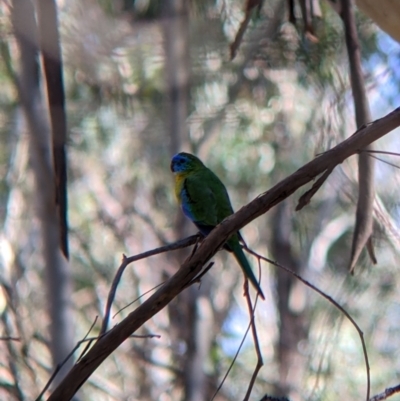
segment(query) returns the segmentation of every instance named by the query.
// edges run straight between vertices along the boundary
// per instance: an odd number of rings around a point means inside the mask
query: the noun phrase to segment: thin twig
[[[251,380],[250,380],[246,394],[243,401],[249,401],[251,393],[252,390],[259,371],[263,365],[263,359],[261,353],[257,332],[255,321],[255,317],[254,313],[256,308],[257,303],[259,294],[257,292],[254,308],[253,308],[248,288],[248,280],[245,280],[245,296],[250,316],[251,316],[250,324],[251,326],[253,339],[256,351],[257,357],[257,363],[252,375]],[[260,259],[258,259],[259,268],[260,266]]]
[[[113,280],[109,293],[106,305],[105,312],[100,332],[100,335],[104,334],[107,330],[107,327],[111,308],[119,282],[125,269],[130,263],[162,253],[183,248],[195,244],[198,240],[198,235],[193,235],[177,242],[170,244],[133,256],[129,257],[123,256],[122,262]]]
[[[141,259],[147,258],[158,254],[176,250],[184,248],[194,244],[198,242],[199,236],[200,235],[196,234],[170,244],[145,252],[144,253],[129,257],[126,258],[128,264],[137,261]]]
[[[132,338],[143,338],[141,339],[148,338],[156,338],[160,339],[161,337],[161,335],[157,334],[153,334],[137,335],[133,334],[129,337]]]
[[[386,164],[398,169],[400,169],[400,167],[399,166],[387,161],[373,155],[368,155],[371,157]]]
[[[236,360],[240,352],[248,333],[251,327],[251,323],[250,321],[247,328],[239,346],[232,360],[230,365],[223,378],[221,382],[214,393],[210,401],[213,401],[219,392],[228,376],[233,367]]]
[[[21,386],[21,376],[17,364],[18,356],[19,354],[15,347],[14,343],[12,341],[8,341],[4,344],[8,352],[7,360],[8,368],[12,378],[12,382],[11,386],[16,399],[23,399],[24,395]],[[11,326],[7,307],[1,317],[2,322],[4,327],[5,333],[7,337],[11,337]]]
[[[379,394],[372,397],[369,401],[379,401],[384,400],[395,394],[400,392],[400,385],[397,385],[397,386],[390,388],[385,389],[385,391],[384,392]]]
[[[149,293],[162,286],[165,282],[164,280],[162,283],[161,283],[149,290],[144,293],[131,302],[126,305],[113,315],[113,319],[114,318],[120,313],[127,308]],[[191,285],[196,282],[200,282],[200,280],[210,269],[213,266],[214,262],[211,262],[200,274],[187,284],[187,288]],[[198,244],[194,245],[197,246],[197,245]]]
[[[16,341],[20,342],[21,340],[21,338],[17,337],[6,336],[4,337],[0,337],[0,341]]]
[[[230,46],[230,52],[231,60],[233,60],[241,43],[246,30],[250,21],[253,11],[253,9],[257,8],[258,17],[260,16],[263,0],[247,0],[244,20],[241,23],[238,31],[235,37],[234,41]]]
[[[50,377],[46,384],[38,396],[35,401],[40,401],[46,391],[60,370],[72,356],[74,353],[80,346],[83,342],[87,341],[87,338],[89,334],[92,330],[96,323],[98,318],[98,316],[97,315],[85,336],[82,340],[78,341],[74,348],[71,351],[65,358],[61,364],[58,364],[53,373]]]
[[[35,401],[40,401],[46,390],[47,390],[59,371],[68,360],[73,354],[80,346],[82,344],[86,342],[87,345],[79,357],[76,363],[78,363],[85,354],[88,348],[92,342],[99,339],[99,336],[95,337],[87,337],[93,328],[98,318],[97,315],[89,330],[83,339],[77,342],[76,346],[73,349],[67,356],[62,363],[58,365],[51,376],[43,389]],[[134,338],[161,338],[161,336],[156,334],[138,335],[133,335],[133,334],[129,337]]]
[[[298,211],[300,210],[309,203],[312,197],[318,190],[323,184],[331,173],[335,167],[331,167],[326,170],[318,179],[313,185],[311,189],[305,192],[300,198],[297,205],[295,210]]]
[[[374,150],[367,149],[363,149],[359,152],[361,153],[366,152],[364,153],[368,153],[385,154],[395,156],[400,156],[400,153],[392,152],[388,151]]]
[[[88,348],[89,348],[93,341],[96,341],[103,337],[104,337],[105,334],[97,336],[88,338],[79,341],[80,344],[87,343],[87,345],[79,357],[76,362],[77,364],[83,358],[86,353]],[[161,335],[156,334],[152,334],[140,335],[132,334],[128,337],[131,338],[161,338]]]
[[[378,160],[391,166],[396,168],[400,168],[400,167],[394,164],[377,157],[372,155],[373,154],[383,154],[395,156],[400,156],[400,153],[392,152],[388,151],[374,150],[367,149],[363,149],[358,153],[368,153],[369,155],[377,160]]]
[[[246,14],[244,19],[241,23],[238,32],[237,32],[233,43],[231,43],[230,48],[230,57],[232,61],[235,58],[236,54],[241,42],[242,42],[243,37],[249,23],[251,16],[251,12],[246,10]]]
[[[79,345],[85,342],[86,342],[86,346],[85,347],[77,359],[76,363],[79,363],[81,360],[86,354],[88,350],[91,346],[94,341],[97,341],[105,335],[106,334],[100,334],[99,336],[88,338],[80,341]]]
[[[288,398],[284,397],[279,397],[269,396],[268,394],[264,396],[260,401],[291,401]]]
[[[201,241],[204,237],[202,233],[201,235],[200,231],[198,234],[197,232],[198,238],[192,249],[192,251],[189,257],[189,259],[192,257],[198,248],[198,246]]]
[[[161,283],[145,292],[129,303],[117,311],[112,317],[113,318],[114,318],[124,310],[139,300],[146,295],[158,288],[162,286],[165,282],[166,281],[161,282]]]
[[[196,282],[201,282],[201,278],[209,271],[214,264],[214,262],[210,262],[207,266],[207,267],[202,270],[199,274],[199,275],[194,278],[185,286],[188,287]]]
[[[298,274],[287,267],[269,259],[247,248],[246,250],[250,253],[259,258],[281,269],[294,276],[304,284],[315,291],[331,303],[338,309],[342,312],[355,328],[359,335],[362,346],[365,362],[367,378],[367,393],[369,396],[370,386],[370,368],[368,356],[363,332],[356,322],[346,310],[336,301],[330,296],[308,281],[303,278]],[[369,397],[368,395],[367,401],[368,401]]]
[[[234,365],[243,345],[249,331],[253,327],[254,321],[254,312],[257,302],[259,296],[257,292],[256,299],[254,309],[252,308],[249,294],[248,285],[248,280],[246,276],[243,277],[245,278],[244,285],[244,291],[246,299],[250,305],[250,321],[239,346],[232,361],[221,382],[217,388],[210,401],[213,401],[220,390]],[[252,336],[255,338],[255,342],[256,350],[258,358],[257,364],[247,391],[245,400],[247,400],[253,386],[254,382],[259,370],[263,364],[257,336],[255,331]],[[260,363],[261,359],[261,364]]]

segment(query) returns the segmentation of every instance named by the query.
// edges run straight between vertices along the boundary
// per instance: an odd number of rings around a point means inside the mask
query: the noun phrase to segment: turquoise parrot
[[[182,152],[173,157],[171,161],[171,170],[175,176],[175,193],[184,213],[197,227],[205,237],[221,222],[227,217],[234,213],[226,188],[219,178],[209,169],[194,155]],[[265,298],[249,263],[243,251],[239,241],[241,238],[239,231],[229,238],[223,247],[234,254],[245,275],[250,281],[257,291],[262,299],[266,299]]]

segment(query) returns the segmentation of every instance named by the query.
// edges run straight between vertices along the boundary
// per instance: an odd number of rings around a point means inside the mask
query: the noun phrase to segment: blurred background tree
[[[196,153],[226,183],[236,210],[320,153],[352,134],[356,128],[342,20],[327,2],[314,1],[310,20],[301,19],[301,2],[295,2],[294,14],[290,16],[288,2],[272,0],[253,10],[234,59],[230,60],[231,47],[247,11],[244,0],[163,0],[97,0],[58,2],[68,127],[69,272],[73,286],[67,308],[71,308],[68,327],[75,332],[61,339],[50,329],[55,320],[48,311],[53,303],[45,289],[48,273],[37,203],[38,194],[31,127],[25,121],[16,80],[21,50],[11,17],[18,4],[32,5],[29,0],[1,3],[0,130],[3,145],[0,151],[1,234],[0,295],[1,337],[19,337],[19,341],[0,341],[0,398],[13,400],[32,399],[39,394],[60,359],[54,358],[52,344],[61,342],[66,350],[83,337],[98,316],[103,316],[108,291],[122,254],[134,255],[174,241],[197,231],[185,221],[174,199],[169,163],[172,155],[181,150]],[[299,192],[241,231],[250,248],[291,268],[332,296],[354,316],[364,332],[371,364],[373,394],[397,383],[400,340],[398,325],[399,302],[397,293],[399,176],[396,167],[378,162],[375,179],[379,200],[375,215],[374,237],[379,264],[374,268],[363,253],[354,277],[347,270],[354,221],[357,159],[351,158],[336,170],[307,207],[295,213]],[[132,338],[107,359],[80,391],[79,398],[86,400],[211,400],[230,365],[249,322],[242,287],[242,273],[231,255],[221,251],[200,286],[191,286],[136,334],[158,334],[160,338]],[[365,393],[365,369],[360,341],[353,327],[330,304],[285,273],[263,263],[262,284],[267,300],[257,305],[256,320],[265,365],[258,376],[251,399],[260,399],[265,394],[284,395],[293,400],[357,399]],[[363,14],[355,10],[366,86],[373,118],[383,116],[399,103],[399,46]],[[190,251],[181,251],[137,261],[127,269],[119,286],[113,309],[113,314],[173,274]],[[254,348],[249,336],[215,400],[242,399],[256,363]],[[394,133],[377,142],[378,149],[396,151],[397,142]],[[135,303],[109,320],[112,327],[135,307]],[[97,321],[90,336],[98,334],[101,325]]]

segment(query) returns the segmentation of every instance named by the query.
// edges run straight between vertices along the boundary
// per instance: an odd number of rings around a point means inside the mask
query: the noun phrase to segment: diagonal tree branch
[[[242,208],[217,226],[205,239],[193,255],[186,260],[176,274],[169,279],[160,289],[99,340],[79,362],[72,369],[47,400],[52,401],[68,401],[108,356],[133,333],[177,296],[201,271],[203,267],[214,255],[228,238],[235,232],[253,220],[266,212],[300,188],[311,181],[326,170],[341,163],[350,156],[356,154],[362,149],[400,125],[400,107],[386,116],[362,128],[349,138],[308,163]]]

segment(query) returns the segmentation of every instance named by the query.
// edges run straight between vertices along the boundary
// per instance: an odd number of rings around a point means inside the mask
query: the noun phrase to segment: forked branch
[[[191,258],[186,260],[176,274],[166,281],[165,284],[115,327],[104,335],[70,371],[48,399],[52,401],[63,401],[70,400],[77,391],[104,360],[121,344],[148,320],[161,310],[172,300],[202,271],[203,267],[214,255],[232,234],[266,212],[300,188],[328,170],[334,167],[400,125],[400,107],[386,116],[360,129],[348,139],[314,159],[261,195],[217,226],[205,239],[194,253]]]

